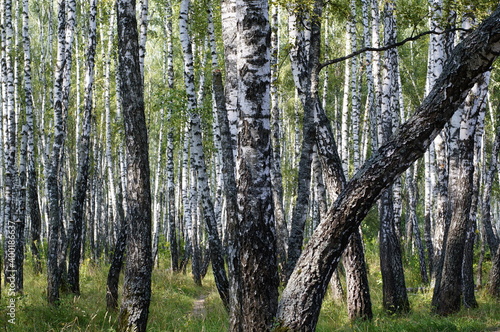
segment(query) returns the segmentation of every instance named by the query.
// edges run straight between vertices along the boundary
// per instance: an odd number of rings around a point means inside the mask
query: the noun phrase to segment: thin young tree
[[[217,288],[224,304],[228,307],[229,295],[229,284],[223,258],[222,244],[218,233],[213,204],[211,197],[208,181],[206,162],[202,143],[201,120],[198,108],[198,104],[195,93],[193,52],[190,33],[188,27],[188,13],[190,0],[182,0],[181,5],[180,18],[179,22],[180,34],[184,58],[184,77],[188,102],[187,107],[189,118],[192,143],[191,144],[191,166],[197,175],[196,182],[198,187],[195,189],[200,195],[200,202],[203,209],[203,216],[208,232],[208,238],[210,249],[210,258]]]
[[[170,244],[171,262],[172,271],[177,272],[179,269],[179,259],[175,218],[176,211],[175,200],[174,171],[174,130],[173,126],[169,126],[167,133],[167,164],[166,168],[167,174],[167,190],[168,212],[168,240]],[[165,35],[167,39],[166,48],[166,59],[167,85],[170,91],[173,91],[174,85],[173,45],[172,40],[172,10],[170,1],[167,1],[166,8]],[[173,106],[169,103],[167,113],[167,120],[169,123],[172,116],[173,110]]]
[[[32,73],[31,66],[31,46],[29,30],[29,0],[23,0],[22,7],[23,18],[22,23],[23,46],[24,62],[24,84],[27,134],[28,132],[27,143],[27,157],[28,161],[27,170],[27,200],[28,204],[27,209],[30,217],[31,225],[31,244],[30,246],[33,257],[34,267],[35,273],[41,273],[42,268],[41,263],[41,256],[39,247],[41,239],[40,237],[41,227],[41,217],[38,199],[37,175],[35,165],[35,141],[33,105]]]
[[[88,180],[90,164],[90,139],[92,119],[94,75],[96,44],[96,34],[97,26],[96,22],[97,4],[97,0],[90,0],[89,19],[88,44],[86,54],[86,63],[84,101],[82,132],[79,138],[78,157],[78,166],[75,193],[73,198],[72,213],[72,222],[73,222],[69,248],[68,282],[71,291],[76,294],[80,294],[80,284],[79,280],[82,243],[82,237],[84,221],[84,206],[88,185]]]
[[[48,257],[47,262],[47,273],[48,283],[47,288],[48,302],[55,305],[59,300],[59,289],[61,285],[62,271],[62,262],[61,257],[63,250],[64,243],[63,237],[65,232],[62,217],[62,176],[61,172],[63,152],[66,134],[66,118],[69,101],[71,62],[68,57],[71,57],[72,45],[72,33],[75,21],[74,17],[75,5],[75,1],[58,0],[58,7],[57,52],[57,57],[54,75],[55,76],[53,98],[54,122],[55,128],[47,179],[49,222]]]

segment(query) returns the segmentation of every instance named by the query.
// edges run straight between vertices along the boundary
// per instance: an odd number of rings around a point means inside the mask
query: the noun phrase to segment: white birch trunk
[[[238,81],[237,76],[237,37],[236,33],[237,29],[236,10],[236,2],[233,0],[223,0],[221,5],[222,35],[224,46],[225,68],[225,81],[226,103],[227,116],[228,116],[233,148],[234,159],[236,160],[237,154],[238,119],[237,102]]]
[[[146,52],[147,35],[149,19],[148,14],[149,7],[148,0],[139,0],[139,59],[141,75],[144,81],[144,64]]]
[[[81,258],[83,226],[84,222],[84,204],[86,197],[90,164],[90,139],[92,127],[91,118],[92,120],[94,76],[96,45],[96,33],[97,27],[96,23],[97,1],[91,0],[90,7],[88,41],[88,48],[86,54],[85,86],[84,105],[84,112],[81,136],[78,138],[79,142],[78,148],[79,152],[78,166],[78,170],[73,201],[72,214],[73,227],[70,236],[70,245],[68,275],[68,281],[72,292],[76,294],[80,293],[79,271]]]
[[[271,157],[270,124],[270,81],[271,77],[269,40],[270,30],[267,0],[249,2],[237,0],[236,5],[238,63],[237,61],[239,118],[237,174],[239,225],[236,236],[237,253],[235,257],[239,263],[239,275],[235,276],[238,284],[236,303],[230,303],[230,329],[234,331],[251,330],[270,330],[274,322],[278,301],[278,282],[275,237],[275,225],[272,201],[272,186],[270,177]]]
[[[175,195],[174,172],[174,139],[173,126],[169,126],[167,133],[167,167],[166,165],[167,179],[168,223],[169,229],[168,240],[170,244],[171,258],[171,266],[173,271],[175,272],[179,270],[179,256],[178,252],[176,218],[176,212]],[[168,1],[166,5],[166,14],[165,34],[167,39],[166,48],[166,60],[167,84],[170,90],[173,90],[174,86],[173,50],[172,39],[172,10],[170,1]],[[173,105],[168,105],[167,118],[167,123],[169,123],[172,116],[173,109]]]
[[[214,209],[209,186],[204,152],[202,143],[201,122],[195,93],[194,78],[194,68],[192,48],[188,27],[188,15],[190,0],[182,0],[181,7],[179,24],[180,30],[180,35],[184,58],[184,75],[187,97],[187,107],[190,120],[190,130],[192,135],[191,152],[191,164],[197,175],[198,189],[203,209],[203,215],[209,234],[210,253],[213,271],[217,287],[224,303],[227,305],[229,298],[228,291],[229,285],[223,260],[222,245],[217,229],[217,223],[215,219]]]

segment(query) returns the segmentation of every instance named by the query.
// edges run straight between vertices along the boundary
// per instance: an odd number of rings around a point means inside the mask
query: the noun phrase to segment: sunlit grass
[[[0,328],[7,331],[116,331],[117,312],[106,312],[105,289],[108,265],[97,265],[85,260],[81,270],[81,297],[62,293],[61,304],[57,307],[48,306],[46,300],[46,275],[34,275],[29,261],[26,265],[24,295],[17,299],[16,316],[16,326],[7,322],[8,317],[6,307],[8,299],[5,287],[2,291],[0,314]],[[411,312],[403,316],[390,316],[383,312],[380,276],[377,259],[373,254],[368,253],[371,296],[373,304],[374,318],[371,322],[349,322],[345,303],[335,303],[328,293],[325,299],[317,328],[319,332],[338,331],[493,331],[500,328],[500,304],[489,298],[483,289],[477,293],[479,309],[464,309],[456,314],[445,318],[430,314],[431,291],[410,294]],[[194,332],[207,331],[226,331],[228,326],[228,316],[219,298],[210,270],[201,287],[195,285],[190,274],[173,274],[168,268],[168,262],[161,262],[160,267],[154,270],[152,284],[152,299],[148,327],[148,331],[190,331]],[[192,315],[193,303],[203,295],[205,299],[206,316],[200,317]],[[418,286],[418,271],[407,272],[407,277],[415,279],[411,286]]]

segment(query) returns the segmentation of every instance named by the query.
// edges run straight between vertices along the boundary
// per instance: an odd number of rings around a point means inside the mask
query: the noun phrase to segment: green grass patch
[[[2,291],[0,314],[0,330],[25,332],[58,331],[115,331],[117,324],[117,312],[106,312],[105,289],[108,266],[94,264],[86,260],[81,269],[81,297],[62,293],[60,306],[55,307],[49,306],[46,301],[46,275],[34,275],[28,261],[26,268],[24,294],[16,299],[16,325],[8,324],[7,305],[9,300],[5,287]],[[373,303],[374,319],[369,322],[358,321],[350,322],[347,316],[347,309],[345,303],[335,303],[329,294],[325,298],[317,328],[318,332],[341,331],[418,331],[494,331],[500,329],[500,305],[481,290],[477,294],[479,309],[464,309],[457,314],[446,317],[440,317],[430,313],[431,291],[410,295],[411,312],[403,316],[390,316],[383,312],[380,276],[377,266],[377,260],[369,255],[371,297]],[[195,285],[189,273],[172,274],[163,264],[158,268],[154,269],[152,284],[152,299],[148,327],[148,331],[167,331],[218,332],[228,330],[228,316],[217,293],[213,277],[209,272],[201,287]],[[193,315],[193,303],[201,297],[205,298],[205,316]]]

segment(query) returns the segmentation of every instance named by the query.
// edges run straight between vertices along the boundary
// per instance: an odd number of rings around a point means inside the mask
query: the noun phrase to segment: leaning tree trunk
[[[462,103],[478,77],[490,68],[493,62],[500,54],[500,27],[497,23],[500,16],[500,7],[491,16],[455,48],[446,66],[431,92],[410,119],[397,130],[395,134],[364,164],[347,185],[329,211],[327,216],[318,227],[304,250],[282,294],[278,309],[278,321],[282,327],[294,330],[314,331],[328,282],[352,233],[359,225],[383,190],[392,184],[393,179],[404,171],[413,163],[422,156],[432,140],[449,120],[454,112]]]
[[[144,110],[143,87],[140,69],[137,24],[135,12],[135,0],[117,0],[118,45],[120,85],[127,154],[127,192],[126,190],[128,232],[126,266],[121,309],[118,319],[118,331],[146,331],[151,292],[152,254],[151,249],[151,203],[150,180],[148,149],[148,137]]]
[[[90,143],[91,123],[93,103],[93,88],[95,60],[96,38],[96,23],[97,1],[91,0],[89,18],[88,47],[86,55],[86,67],[85,84],[83,129],[81,137],[79,138],[78,169],[75,192],[73,200],[72,213],[73,229],[71,234],[68,273],[68,282],[71,291],[76,294],[80,293],[79,273],[81,255],[84,211],[84,206],[88,185],[88,180],[90,164]]]

